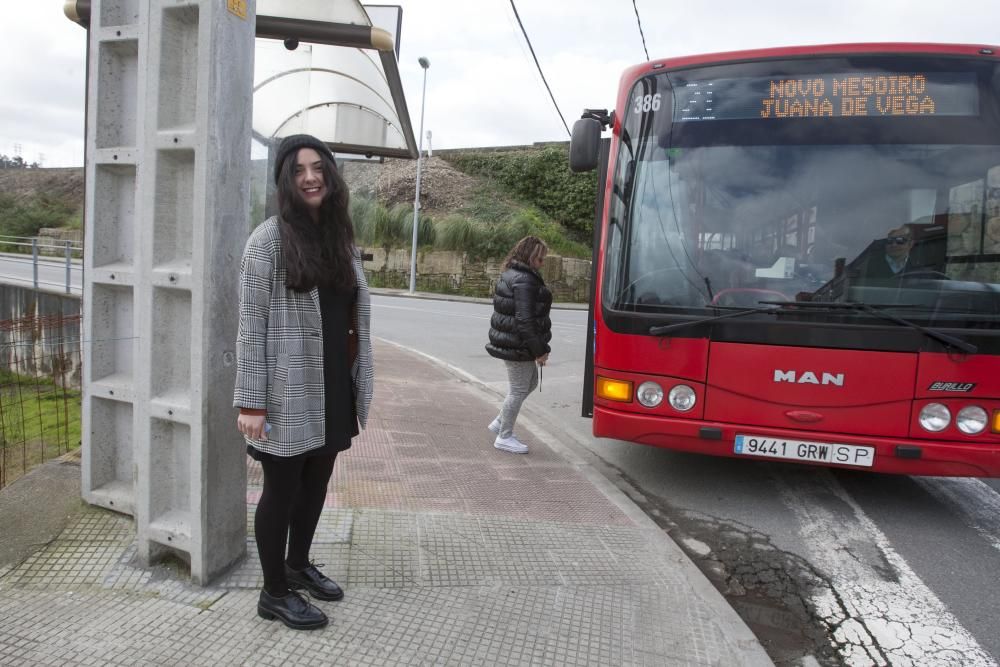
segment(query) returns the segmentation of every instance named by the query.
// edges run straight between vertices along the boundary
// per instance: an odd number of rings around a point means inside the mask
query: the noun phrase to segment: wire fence
[[[39,464],[79,448],[81,441],[81,373],[82,357],[79,315],[58,315],[28,315],[14,319],[0,320],[0,488],[7,486]]]

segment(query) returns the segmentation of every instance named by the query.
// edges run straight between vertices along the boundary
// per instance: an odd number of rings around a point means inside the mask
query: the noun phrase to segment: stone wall
[[[81,258],[81,252],[77,249],[83,246],[83,231],[79,229],[47,228],[41,228],[38,233],[39,255],[65,257],[65,242],[69,241],[73,247],[72,257]]]
[[[416,290],[479,297],[490,297],[501,270],[500,259],[483,260],[472,260],[467,254],[455,251],[418,251]],[[576,303],[587,303],[590,292],[590,261],[548,254],[541,272],[556,301]],[[373,259],[363,263],[371,286],[406,289],[409,285],[410,250],[400,249],[387,251],[383,248],[368,248],[363,251],[372,254]]]

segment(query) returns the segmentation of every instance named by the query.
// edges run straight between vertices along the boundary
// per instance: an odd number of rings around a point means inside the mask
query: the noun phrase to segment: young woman
[[[552,297],[539,272],[547,253],[547,246],[536,236],[527,236],[519,241],[509,253],[504,264],[504,271],[497,281],[494,297],[494,311],[486,349],[490,355],[505,361],[509,380],[509,389],[499,415],[487,428],[497,435],[493,447],[507,452],[523,454],[528,453],[528,447],[514,436],[512,431],[523,401],[538,384],[539,368],[547,363],[550,350],[551,330],[550,312]]]
[[[275,173],[279,213],[256,228],[247,243],[241,264],[237,369],[234,406],[241,409],[236,425],[246,439],[249,455],[262,463],[264,482],[254,521],[255,535],[264,578],[257,614],[266,619],[278,619],[293,629],[315,629],[327,625],[327,615],[291,589],[303,589],[320,600],[340,600],[344,591],[311,563],[309,553],[338,451],[349,449],[352,439],[365,424],[373,390],[373,362],[370,341],[370,299],[348,212],[348,189],[338,173],[330,149],[315,137],[299,134],[283,139],[276,154]]]

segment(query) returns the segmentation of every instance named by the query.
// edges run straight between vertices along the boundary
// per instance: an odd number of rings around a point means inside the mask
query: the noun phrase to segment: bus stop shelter
[[[265,198],[270,148],[283,136],[307,131],[328,143],[335,152],[366,157],[416,157],[417,150],[397,66],[399,11],[389,13],[388,30],[374,25],[366,9],[355,0],[69,0],[65,13],[88,29],[86,156],[82,492],[85,502],[134,516],[139,560],[146,565],[171,554],[189,564],[192,580],[203,585],[244,557],[246,546],[246,456],[231,403],[234,382],[239,260],[253,221],[254,198]]]

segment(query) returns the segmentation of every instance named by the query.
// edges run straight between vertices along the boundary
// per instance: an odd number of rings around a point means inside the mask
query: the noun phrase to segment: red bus
[[[592,413],[594,435],[703,454],[797,462],[895,474],[1000,477],[1000,57],[998,47],[961,45],[869,44],[817,46],[715,54],[655,61],[625,71],[614,111],[586,110],[574,128],[569,159],[573,171],[600,169],[585,413]],[[611,140],[601,140],[601,131],[610,126]]]

